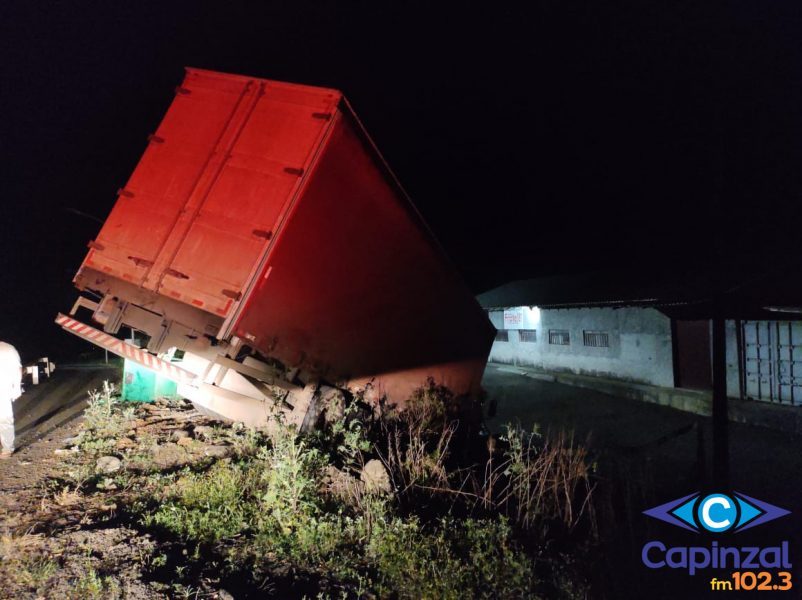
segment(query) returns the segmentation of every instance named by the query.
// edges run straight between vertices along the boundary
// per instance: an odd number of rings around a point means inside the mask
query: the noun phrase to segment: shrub
[[[6,575],[9,581],[13,581],[22,586],[28,590],[40,593],[47,588],[47,586],[52,577],[58,572],[58,564],[47,557],[41,556],[26,556],[21,558],[6,560],[4,565],[0,569],[0,574]]]
[[[271,445],[260,452],[259,458],[263,465],[262,480],[267,490],[261,497],[261,507],[269,517],[273,519],[282,533],[289,534],[304,520],[319,513],[321,501],[318,491],[320,486],[320,476],[324,462],[322,454],[315,448],[309,447],[306,441],[293,431],[280,426],[271,436]]]
[[[339,459],[347,468],[361,468],[364,463],[363,454],[370,451],[372,445],[368,437],[368,431],[360,416],[360,410],[356,403],[352,402],[343,408],[343,418],[334,422],[329,430],[323,434],[329,439],[320,439],[321,443],[335,447],[335,459]]]
[[[105,380],[102,389],[89,391],[88,396],[87,407],[84,412],[84,427],[85,433],[80,442],[81,449],[92,455],[98,455],[106,453],[112,449],[116,440],[128,429],[128,424],[134,417],[134,407],[123,407],[117,396],[117,387]]]
[[[190,473],[178,479],[172,497],[158,507],[154,513],[147,515],[144,519],[145,525],[158,525],[189,540],[206,543],[214,543],[234,537],[247,528],[252,518],[255,506],[246,496],[252,485],[249,474],[244,468],[222,461],[213,465],[207,472],[200,474]]]
[[[307,515],[298,519],[291,534],[277,528],[271,528],[269,519],[261,522],[262,527],[242,550],[254,565],[254,576],[268,574],[276,564],[290,566],[293,571],[310,574],[341,582],[358,581],[362,560],[360,556],[364,540],[361,518],[354,519],[340,514],[323,513],[315,516]]]
[[[119,588],[117,584],[111,577],[105,576],[100,576],[92,567],[87,567],[87,570],[73,583],[72,592],[72,597],[76,600],[83,600],[87,599],[98,600],[105,598],[115,598],[118,596]]]
[[[451,450],[460,421],[453,396],[431,382],[402,411],[383,414],[378,422],[356,419],[357,407],[345,408],[346,417],[321,434],[303,435],[281,424],[266,437],[243,433],[237,447],[240,462],[219,461],[202,474],[188,471],[158,480],[150,487],[168,490],[156,498],[162,502],[143,519],[146,525],[158,525],[186,540],[211,546],[212,565],[223,559],[230,573],[247,573],[260,583],[285,576],[291,586],[299,579],[322,590],[400,598],[530,598],[547,589],[561,596],[584,593],[584,583],[571,587],[572,577],[559,570],[559,562],[550,562],[548,553],[530,557],[517,540],[526,541],[527,547],[540,548],[552,521],[564,526],[555,531],[569,533],[588,511],[592,488],[586,452],[563,433],[549,438],[510,427],[499,446],[486,461],[460,463]],[[367,493],[355,472],[372,454],[378,451],[400,494],[385,496]],[[199,560],[200,548],[196,547],[193,559]],[[535,563],[542,578],[535,578]]]
[[[507,425],[504,439],[509,446],[494,465],[492,454],[487,466],[481,495],[486,504],[500,510],[513,517],[519,525],[526,529],[531,528],[537,523],[553,520],[561,522],[570,529],[576,526],[585,512],[592,509],[590,502],[593,487],[590,481],[590,469],[585,448],[573,444],[573,440],[562,431],[554,436],[541,437],[535,432],[527,433],[517,426]]]
[[[403,520],[394,518],[376,527],[367,551],[377,570],[376,592],[381,597],[394,594],[402,598],[429,598],[456,599],[468,596],[476,598],[495,598],[532,597],[535,582],[530,558],[511,541],[511,529],[505,520],[496,521],[467,519],[461,522],[450,519],[442,519],[433,530],[428,531],[414,518]]]
[[[381,421],[382,439],[376,449],[389,472],[395,487],[402,498],[419,488],[433,491],[450,490],[449,475],[446,464],[450,457],[452,443],[460,426],[460,416],[463,411],[463,402],[456,398],[446,387],[437,385],[429,378],[427,385],[415,391],[402,410],[390,413]]]

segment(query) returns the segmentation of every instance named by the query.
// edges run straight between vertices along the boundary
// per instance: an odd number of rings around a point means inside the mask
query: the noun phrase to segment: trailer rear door
[[[187,231],[179,241],[169,261],[160,268],[154,290],[183,299],[210,312],[225,316],[246,285],[264,248],[270,241],[295,194],[329,124],[339,98],[338,94],[329,90],[266,82],[249,112],[237,131],[231,132],[232,143],[207,192],[198,204]]]
[[[96,240],[83,264],[224,317],[254,272],[255,265],[296,192],[332,118],[341,94],[337,91],[188,69],[187,75],[165,117]]]
[[[150,137],[148,147],[125,187],[120,190],[118,200],[86,257],[84,265],[141,285],[169,237],[187,201],[192,194],[216,144],[222,134],[239,99],[239,94],[235,90],[207,87],[197,87],[191,90],[181,87],[156,133]]]

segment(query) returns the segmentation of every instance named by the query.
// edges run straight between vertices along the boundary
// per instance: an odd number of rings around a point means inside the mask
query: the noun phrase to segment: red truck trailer
[[[160,126],[148,139],[148,146],[77,272],[74,283],[83,293],[69,315],[58,315],[57,322],[67,330],[177,380],[180,393],[209,412],[253,425],[265,424],[277,396],[300,426],[322,382],[352,390],[366,390],[370,399],[384,398],[399,405],[430,376],[459,394],[477,394],[495,330],[421,218],[340,91],[194,69],[189,70]],[[147,335],[147,346],[139,349],[113,337],[124,325]],[[80,307],[88,308],[103,331],[74,318]]]

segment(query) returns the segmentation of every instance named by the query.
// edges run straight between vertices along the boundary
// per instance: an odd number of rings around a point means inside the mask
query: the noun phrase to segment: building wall
[[[620,382],[583,380],[572,385],[599,386],[621,386],[621,382],[674,388],[674,368],[671,320],[657,310],[648,308],[583,308],[555,310],[521,307],[509,310],[506,321],[504,311],[489,311],[490,320],[500,332],[506,332],[509,341],[495,340],[490,355],[490,361],[546,370],[556,374],[563,373],[596,376]],[[744,332],[744,340],[739,340],[740,322],[728,319],[725,323],[726,377],[727,395],[732,399],[741,398],[742,377],[746,377],[744,398],[780,405],[802,405],[802,386],[798,382],[802,367],[802,352],[793,350],[802,347],[802,323],[783,321],[744,322],[744,327],[752,327],[751,334]],[[609,340],[609,347],[587,347],[582,336],[585,331],[606,332]],[[549,344],[549,330],[567,330],[570,337],[570,345]],[[712,387],[712,372],[709,387],[684,391],[703,395],[705,407],[699,414],[708,414]],[[522,341],[519,327],[536,331],[536,341]],[[704,322],[712,339],[712,322]],[[745,414],[755,415],[741,406],[742,419]],[[745,353],[746,365],[741,365],[741,352]],[[802,430],[802,416],[796,429]],[[705,340],[705,346],[712,353],[712,349]],[[565,377],[563,383],[571,382],[571,378]],[[686,404],[686,397],[677,397]],[[756,326],[761,333],[753,333]]]
[[[536,342],[524,342],[520,340],[519,329],[505,329],[504,311],[489,311],[490,320],[497,329],[507,331],[508,341],[495,341],[491,350],[490,360],[495,362],[618,379],[661,386],[673,386],[674,382],[670,319],[655,309],[646,308],[577,308],[576,309],[540,310],[537,319],[525,325],[536,330]],[[591,347],[584,344],[584,331],[608,333],[609,347]],[[568,330],[570,341],[568,345],[549,344],[549,330]]]

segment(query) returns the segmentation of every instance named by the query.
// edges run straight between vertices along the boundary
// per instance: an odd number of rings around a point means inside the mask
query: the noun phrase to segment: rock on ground
[[[228,456],[230,452],[230,448],[226,446],[207,446],[204,451],[205,456],[221,458]]]
[[[163,469],[175,467],[186,463],[188,459],[188,455],[184,449],[176,444],[170,442],[158,445],[152,448],[152,461],[157,468]]]
[[[392,486],[389,474],[381,461],[377,459],[372,459],[365,464],[361,473],[360,479],[365,483],[365,492],[388,494],[392,492]]]
[[[112,456],[103,456],[98,459],[96,463],[96,469],[100,472],[110,474],[119,471],[122,466],[122,462],[119,458]]]
[[[171,436],[172,440],[177,442],[181,440],[181,439],[190,438],[190,432],[186,430],[181,429],[177,429],[172,432]]]

